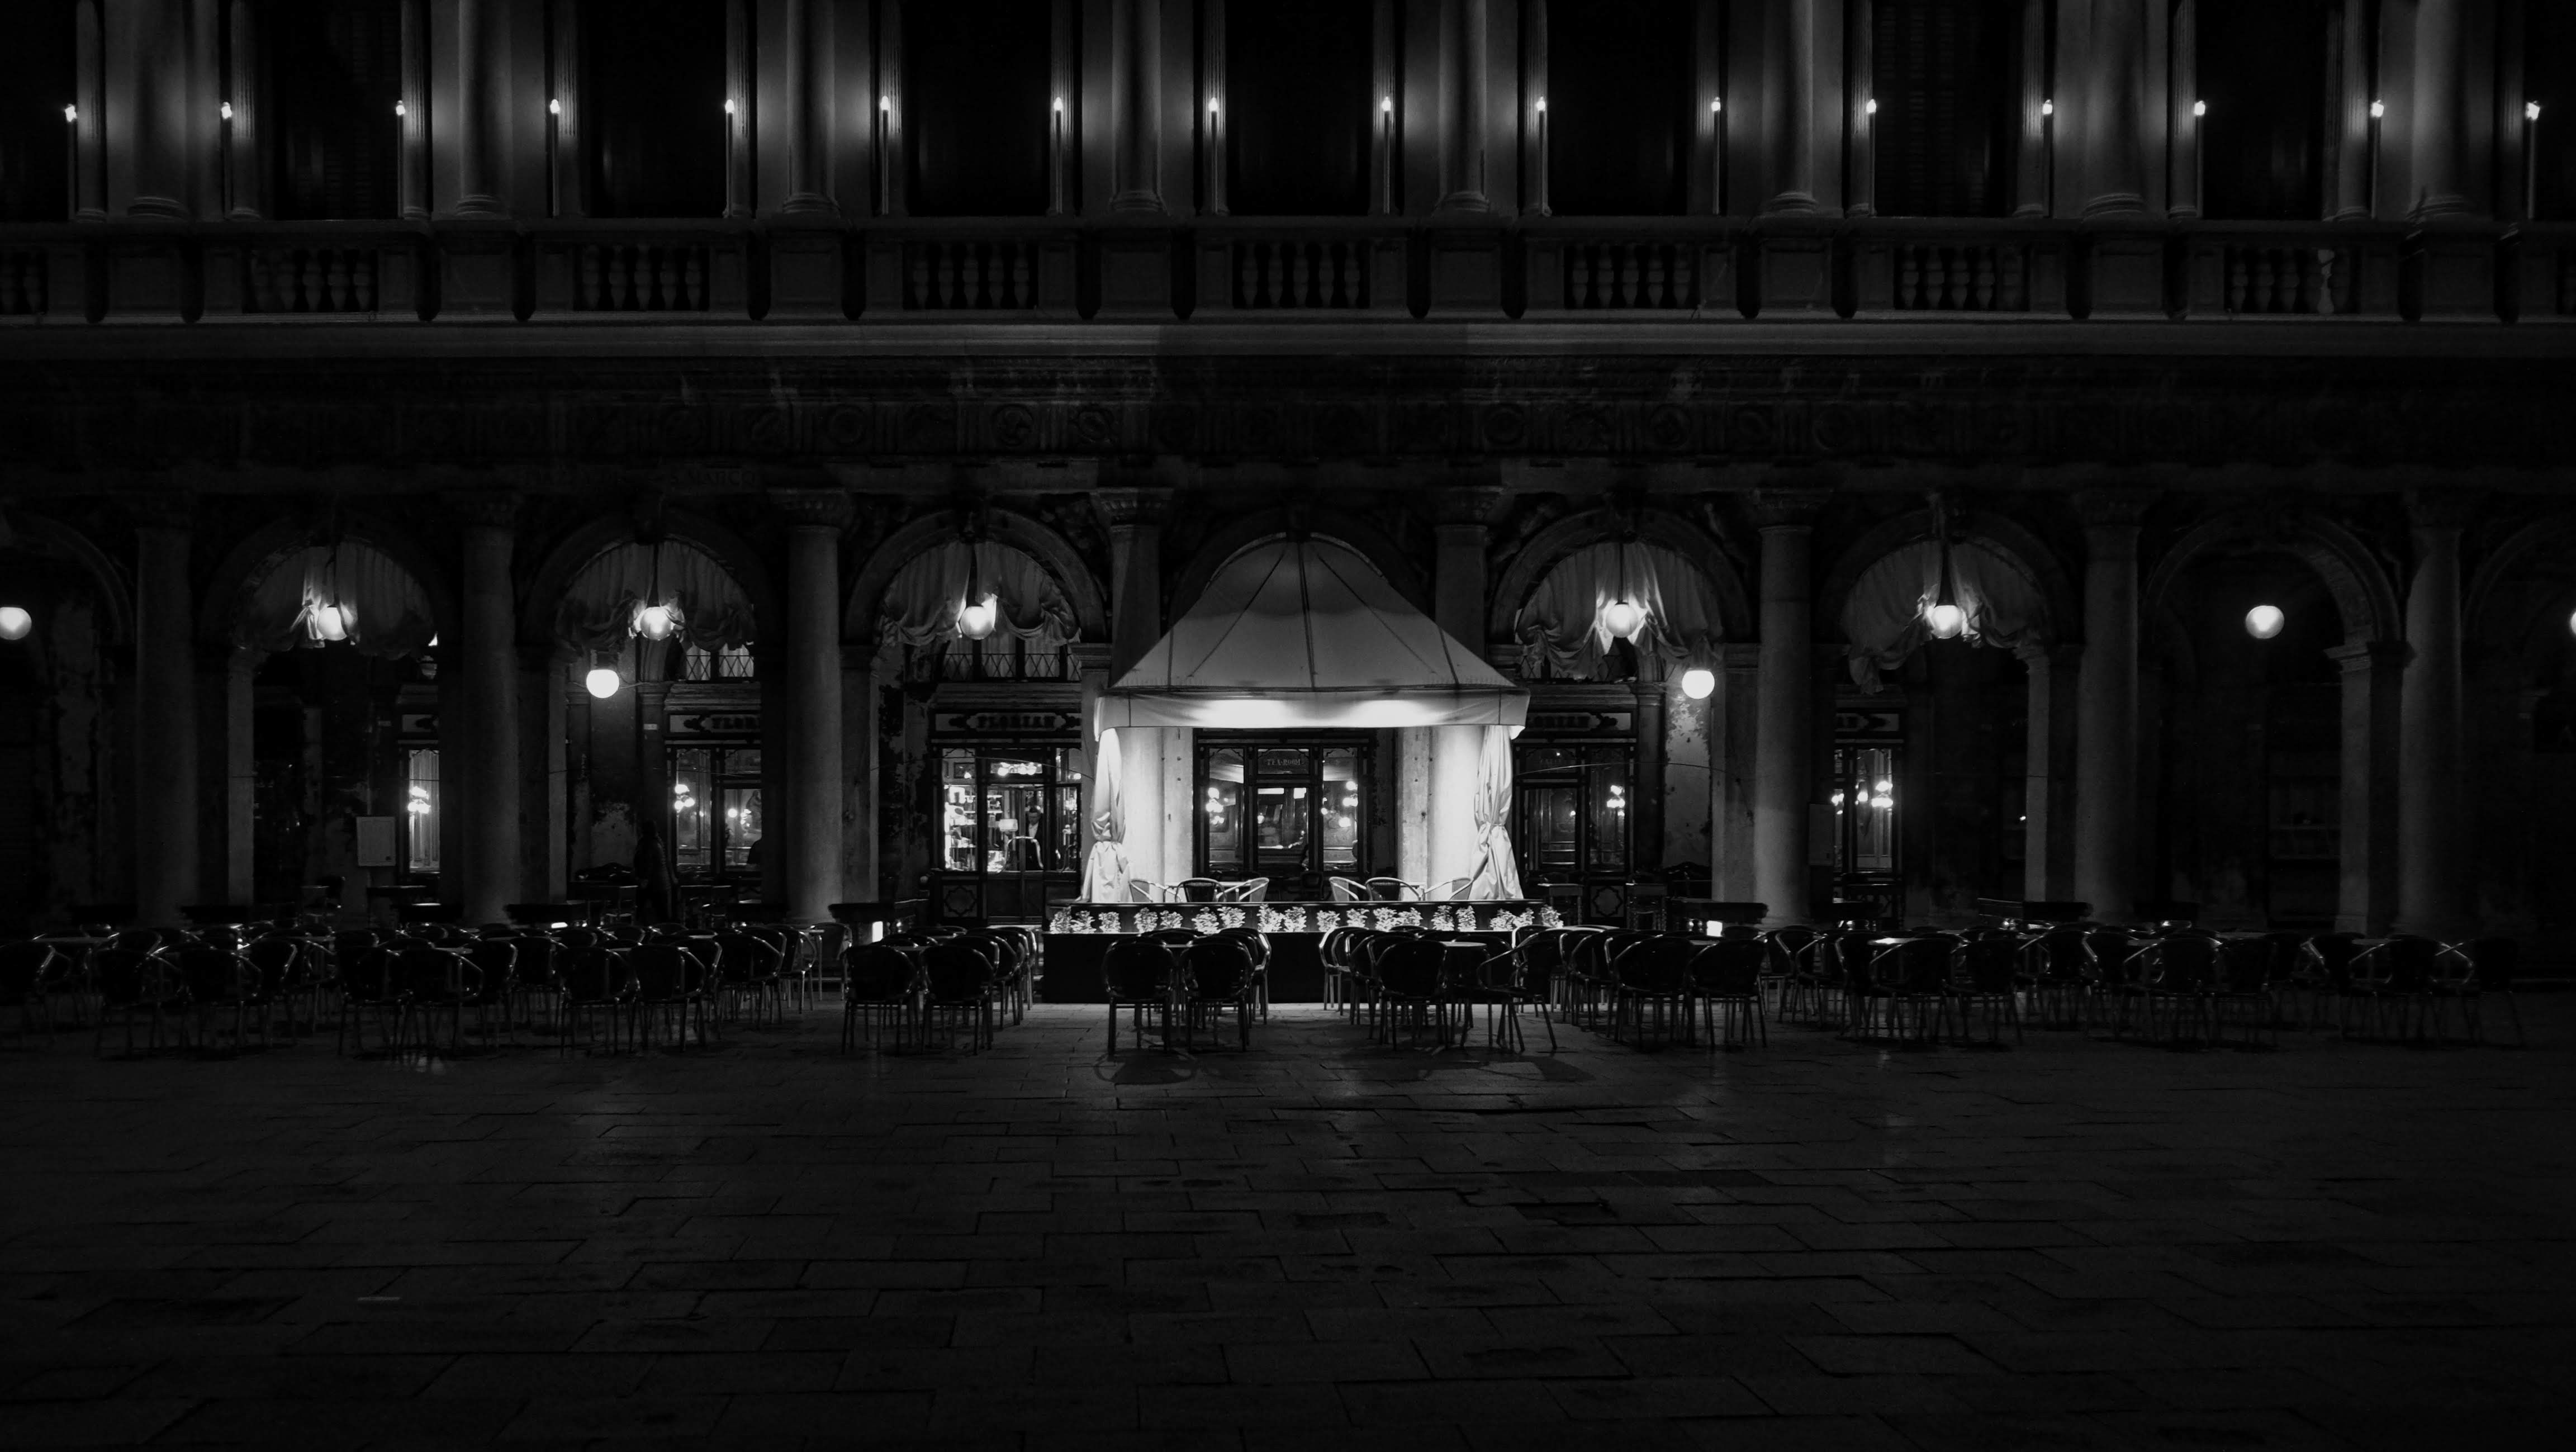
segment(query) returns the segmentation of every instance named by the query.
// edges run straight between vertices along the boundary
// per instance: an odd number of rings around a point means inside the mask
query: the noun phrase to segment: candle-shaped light
[[[2054,186],[2056,178],[2054,160],[2054,98],[2043,97],[2040,107],[2043,185],[2043,211],[2045,215],[2054,216]]]
[[[875,136],[873,144],[878,191],[878,215],[891,215],[892,181],[890,160],[891,97],[881,93],[877,99]]]
[[[2526,166],[2524,221],[2537,220],[2537,191],[2538,173],[2537,128],[2542,109],[2541,104],[2535,101],[2527,101],[2524,109],[2525,131],[2523,142]]]
[[[2195,99],[2192,108],[2193,121],[2191,141],[2193,161],[2193,189],[2191,203],[2195,215],[2205,215],[2205,153],[2201,123],[2207,112],[2206,99]]]
[[[2383,99],[2373,99],[2369,105],[2369,116],[2367,158],[2368,178],[2368,211],[2375,220],[2378,215],[2377,197],[2382,124],[2387,110]]]
[[[1533,202],[1541,215],[1552,214],[1550,193],[1551,163],[1547,129],[1548,107],[1546,96],[1542,95],[1535,98],[1533,120],[1534,150]]]
[[[1219,99],[1211,94],[1206,101],[1205,150],[1205,177],[1204,192],[1210,212],[1218,216],[1226,213],[1223,182],[1225,173]]]
[[[1049,124],[1050,130],[1050,215],[1062,215],[1066,210],[1065,139],[1065,103],[1062,95],[1053,97]]]
[[[1379,163],[1380,180],[1379,211],[1381,215],[1390,215],[1394,212],[1393,200],[1395,159],[1393,149],[1394,108],[1392,93],[1382,96],[1380,112]]]
[[[1712,96],[1709,107],[1711,141],[1710,146],[1711,170],[1710,211],[1711,215],[1723,215],[1725,208],[1724,192],[1726,141],[1722,97]]]

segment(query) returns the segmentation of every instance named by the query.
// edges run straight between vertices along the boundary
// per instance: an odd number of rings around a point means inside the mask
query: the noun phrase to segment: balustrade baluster
[[[371,314],[378,310],[377,268],[378,254],[371,248],[359,257],[357,265],[353,270],[357,294],[358,310]]]
[[[1014,272],[1014,307],[1031,308],[1037,306],[1038,299],[1035,281],[1035,248],[1024,243],[1014,245],[1012,252]]]
[[[1997,270],[1994,249],[1981,246],[1970,250],[1972,265],[1972,309],[1980,311],[1994,311],[1996,304]]]
[[[2000,249],[1999,261],[2002,274],[1999,305],[2014,311],[2027,311],[2029,306],[2026,284],[2026,270],[2025,255],[2022,249],[2015,247]]]
[[[2245,255],[2243,249],[2229,248],[2223,252],[2225,310],[2232,313],[2244,311],[2245,283]]]
[[[332,311],[344,313],[355,311],[352,281],[352,254],[349,249],[335,248],[328,251],[327,293]]]
[[[1920,248],[1901,244],[1895,250],[1896,269],[1895,288],[1895,306],[1902,311],[1920,308]]]

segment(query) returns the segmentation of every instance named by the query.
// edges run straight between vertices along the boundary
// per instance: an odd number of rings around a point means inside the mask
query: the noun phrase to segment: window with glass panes
[[[1517,747],[1515,773],[1519,834],[1524,875],[1536,881],[1574,881],[1603,876],[1625,876],[1630,864],[1630,799],[1634,789],[1633,747],[1607,743],[1558,744],[1535,742]]]
[[[1837,746],[1834,755],[1836,782],[1830,799],[1836,822],[1836,872],[1846,875],[1883,875],[1895,872],[1896,822],[1896,749],[1888,746],[1845,746]]]
[[[439,831],[440,789],[440,752],[435,749],[414,749],[406,753],[406,795],[404,815],[406,843],[406,870],[413,873],[437,873],[440,869]]]
[[[761,750],[746,746],[712,746],[673,749],[670,754],[672,792],[670,841],[675,874],[685,879],[724,880],[753,877],[757,868],[754,850],[764,834]]]
[[[1037,872],[1071,872],[1080,869],[1082,759],[1079,747],[957,745],[940,750],[941,836],[939,866],[947,872],[986,875]]]
[[[1199,755],[1198,874],[1224,881],[1269,878],[1272,898],[1322,897],[1326,877],[1361,878],[1367,876],[1368,744],[1365,738],[1283,741],[1234,738],[1218,733],[1203,733]]]

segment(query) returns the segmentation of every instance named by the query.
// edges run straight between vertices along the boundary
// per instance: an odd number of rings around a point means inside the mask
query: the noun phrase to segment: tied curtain
[[[1931,635],[1923,612],[1938,601],[1941,573],[1939,543],[1925,539],[1902,547],[1881,558],[1860,576],[1843,607],[1842,621],[1853,680],[1870,693],[1880,690],[1882,673],[1896,669]],[[1967,621],[1961,639],[2015,651],[2042,638],[2045,607],[2038,585],[2008,556],[1979,540],[1960,540],[1951,545],[1952,602],[1960,607]]]
[[[1477,842],[1476,864],[1465,896],[1472,900],[1517,900],[1523,895],[1509,830],[1513,774],[1511,744],[1514,727],[1491,725],[1482,728],[1473,816]]]
[[[1602,608],[1619,598],[1621,589],[1645,611],[1645,623],[1634,638],[1637,649],[1675,666],[1712,657],[1722,637],[1715,598],[1697,567],[1677,552],[1656,544],[1602,542],[1577,551],[1553,565],[1514,619],[1513,632],[1519,643],[1524,676],[1551,674],[1559,678],[1596,679],[1615,639],[1601,623]]]
[[[909,561],[889,582],[881,614],[880,643],[913,649],[970,652],[1019,640],[1032,655],[1059,652],[1080,634],[1075,613],[1063,590],[1035,559],[1011,546],[990,542],[949,541]],[[969,604],[970,587],[977,596],[992,596],[998,614],[991,636],[979,643],[956,635],[959,613]]]
[[[746,646],[754,640],[754,613],[748,597],[721,564],[700,549],[681,541],[664,541],[653,545],[631,542],[614,546],[585,565],[572,579],[558,613],[558,638],[573,646],[589,650],[622,643],[634,630],[638,610],[651,603],[674,609],[678,618],[673,637],[711,652],[723,645]]]
[[[1127,898],[1131,874],[1129,857],[1124,847],[1125,823],[1121,745],[1117,728],[1101,730],[1094,752],[1095,792],[1094,811],[1090,821],[1093,840],[1086,856],[1083,879],[1078,901],[1089,903],[1119,902]]]
[[[314,612],[329,605],[338,608],[347,641],[366,656],[405,656],[423,651],[437,634],[426,591],[407,570],[379,550],[345,540],[337,546],[313,545],[285,554],[248,587],[232,634],[236,645],[271,652],[328,644]]]

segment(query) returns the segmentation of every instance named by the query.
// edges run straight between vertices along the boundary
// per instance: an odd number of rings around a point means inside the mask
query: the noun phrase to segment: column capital
[[[2073,507],[2079,521],[2089,530],[2099,528],[2136,528],[2159,497],[2158,490],[2130,487],[2106,487],[2079,490],[2072,497]]]
[[[1777,529],[1810,529],[1816,517],[1830,500],[1833,491],[1821,488],[1758,489],[1749,496],[1746,507],[1758,529],[1765,531]]]
[[[520,508],[520,497],[515,491],[497,490],[452,491],[441,496],[441,505],[469,528],[509,528],[515,524]]]
[[[1434,524],[1440,528],[1471,527],[1479,529],[1488,528],[1508,495],[1507,489],[1492,485],[1442,486],[1434,492],[1432,500]]]
[[[195,524],[195,500],[193,494],[172,490],[136,494],[124,500],[125,510],[136,529],[173,530],[185,531]]]
[[[824,528],[836,531],[846,528],[854,518],[854,510],[849,494],[838,490],[799,489],[772,489],[768,491],[769,504],[794,528]]]
[[[2420,536],[2430,532],[2446,532],[2455,536],[2468,525],[2484,515],[2487,501],[2476,490],[2437,491],[2425,489],[2409,489],[2404,497],[2411,527]]]
[[[2400,668],[2410,663],[2414,652],[2412,647],[2405,641],[2371,641],[2331,647],[2325,653],[2329,658],[2335,660],[2346,675],[2366,673],[2377,668]]]
[[[1093,502],[1105,525],[1114,530],[1162,524],[1167,513],[1172,491],[1164,488],[1139,487],[1098,488],[1092,495]]]

